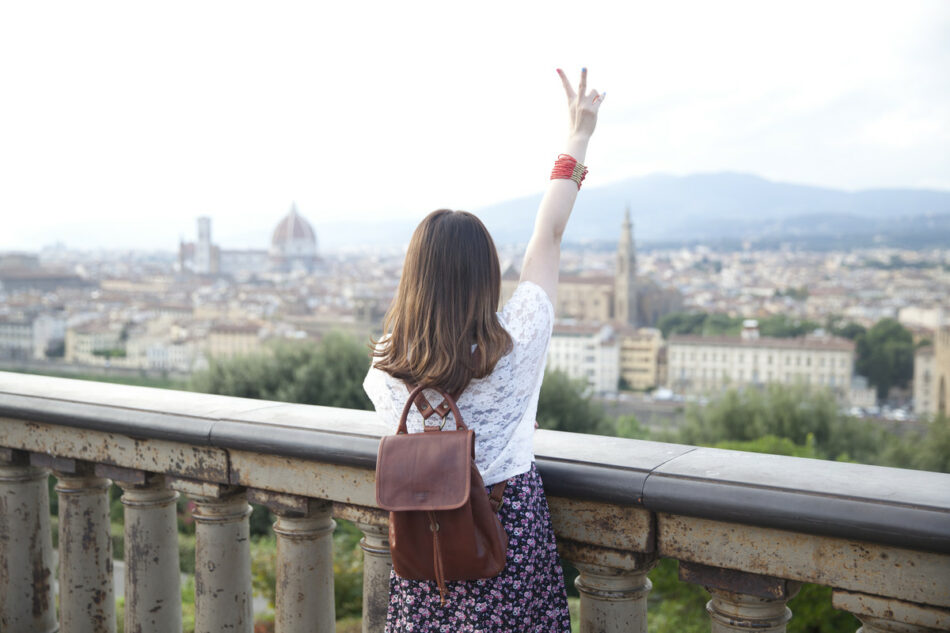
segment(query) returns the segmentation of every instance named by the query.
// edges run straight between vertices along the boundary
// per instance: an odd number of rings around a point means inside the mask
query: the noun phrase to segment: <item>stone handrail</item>
[[[107,495],[109,479],[123,487],[126,512],[126,630],[180,631],[180,611],[169,605],[179,600],[174,501],[180,490],[197,501],[196,631],[251,630],[249,555],[247,549],[247,500],[266,504],[278,515],[277,631],[333,631],[331,516],[353,520],[364,533],[364,631],[383,630],[389,573],[386,515],[375,507],[374,468],[379,436],[388,432],[373,413],[0,372],[0,549],[0,631],[57,631],[50,578],[46,479],[52,469],[60,498],[60,630],[114,631],[114,614]],[[856,613],[867,631],[920,631],[950,629],[950,475],[538,430],[535,439],[536,458],[549,499],[561,555],[578,567],[582,631],[646,631],[647,574],[660,557],[679,560],[681,579],[705,586],[713,594],[707,609],[714,631],[783,630],[791,615],[785,604],[805,581],[832,586],[835,606]]]

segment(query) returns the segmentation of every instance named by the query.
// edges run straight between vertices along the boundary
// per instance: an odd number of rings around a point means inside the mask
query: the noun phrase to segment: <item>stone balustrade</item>
[[[253,631],[248,528],[249,501],[266,505],[278,516],[274,529],[277,541],[276,626],[278,633],[334,630],[332,539],[334,517],[353,521],[364,532],[364,631],[383,631],[390,569],[386,514],[375,507],[374,469],[378,438],[385,432],[372,413],[16,374],[0,372],[0,632],[115,632],[116,623],[107,491],[112,480],[121,486],[125,518],[125,631],[141,632],[181,631],[180,591],[174,503],[179,492],[196,501],[196,632]],[[712,631],[784,631],[792,615],[786,604],[804,582],[832,586],[834,607],[856,614],[864,632],[950,630],[950,475],[602,437],[537,431],[537,464],[545,483],[561,555],[579,569],[580,627],[584,633],[646,631],[648,573],[661,557],[678,560],[681,580],[705,586],[711,594],[706,613]],[[49,474],[55,476],[59,508],[58,617],[55,604],[48,490]]]

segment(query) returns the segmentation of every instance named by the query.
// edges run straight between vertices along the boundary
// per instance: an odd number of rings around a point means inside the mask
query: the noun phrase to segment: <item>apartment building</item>
[[[585,380],[590,393],[600,395],[616,394],[618,390],[620,362],[620,340],[611,326],[595,323],[581,323],[566,321],[560,321],[555,324],[550,344],[547,365],[548,369],[562,371],[572,378]]]
[[[661,353],[664,347],[661,331],[653,328],[619,328],[618,332],[620,340],[620,376],[628,389],[637,390],[644,390],[651,389],[660,385]]]
[[[916,350],[914,360],[913,392],[914,402],[914,413],[919,416],[930,416],[936,412],[937,382],[937,373],[936,358],[934,346],[928,345]]]
[[[747,323],[741,336],[714,336],[672,335],[668,345],[668,386],[677,393],[690,394],[712,394],[729,387],[770,383],[791,384],[801,383],[827,387],[843,399],[849,399],[853,371],[854,343],[845,339],[828,336],[810,336],[795,338],[759,337],[756,323],[752,321]]]

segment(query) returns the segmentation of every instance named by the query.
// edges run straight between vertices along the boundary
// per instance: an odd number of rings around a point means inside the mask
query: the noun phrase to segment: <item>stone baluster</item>
[[[277,547],[276,605],[275,624],[276,633],[332,633],[335,629],[335,608],[332,534],[336,525],[331,516],[332,506],[330,502],[291,495],[253,489],[248,492],[249,500],[269,507],[279,517],[274,525]]]
[[[389,599],[389,587],[392,562],[388,538],[388,522],[361,522],[356,523],[364,535],[359,544],[364,553],[363,576],[363,610],[362,629],[363,633],[381,633],[385,628]]]
[[[832,604],[834,608],[854,614],[861,622],[863,626],[858,629],[858,633],[933,633],[950,630],[950,609],[907,602],[885,597],[835,590],[832,597]]]
[[[124,615],[124,630],[145,633],[163,633],[182,630],[180,574],[176,509],[177,492],[168,488],[162,475],[98,464],[95,469],[98,475],[111,477],[124,490],[121,499],[124,506],[124,554],[125,564],[124,587],[125,608]]]
[[[575,558],[571,561],[579,571],[575,584],[580,596],[580,632],[585,633],[617,633],[626,632],[647,633],[647,597],[652,586],[647,574],[655,564],[655,558],[635,556],[628,564],[615,566],[580,561]]]
[[[704,586],[713,595],[706,608],[711,620],[711,633],[722,633],[753,630],[764,633],[784,633],[792,614],[786,603],[797,594],[801,585],[797,582],[768,576],[680,561],[679,573],[681,580]]]
[[[196,526],[195,592],[195,633],[219,633],[224,630],[233,633],[251,633],[253,629],[252,596],[248,517],[251,512],[244,489],[233,486],[173,479],[169,485],[194,499],[196,506],[193,515]]]
[[[59,526],[58,535],[60,630],[64,633],[114,633],[116,628],[112,549],[109,510],[109,491],[112,481],[95,475],[94,464],[70,459],[52,458],[53,471],[58,480],[56,487],[59,503]],[[47,456],[36,456],[45,463]]]
[[[44,468],[30,465],[28,453],[8,449],[0,449],[0,627],[6,633],[51,633],[57,629],[57,625],[52,588],[52,548],[49,512],[48,471]]]

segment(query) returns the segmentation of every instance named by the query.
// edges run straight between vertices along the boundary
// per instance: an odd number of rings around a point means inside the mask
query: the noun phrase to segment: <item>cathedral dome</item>
[[[270,251],[272,266],[275,270],[289,271],[301,269],[309,271],[313,271],[318,259],[317,254],[317,242],[315,233],[310,223],[298,212],[295,202],[286,216],[282,219],[273,232]]]
[[[287,215],[282,219],[273,232],[271,244],[273,249],[278,251],[285,250],[287,246],[303,244],[311,244],[316,248],[316,235],[311,225],[298,211],[294,202]]]

